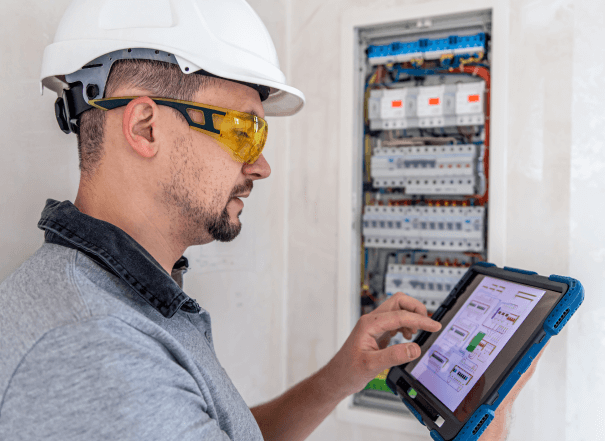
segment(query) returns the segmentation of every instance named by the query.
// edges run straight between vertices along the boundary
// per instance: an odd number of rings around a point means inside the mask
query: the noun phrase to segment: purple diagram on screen
[[[546,291],[486,276],[474,291],[410,373],[451,410],[455,410],[542,297]]]

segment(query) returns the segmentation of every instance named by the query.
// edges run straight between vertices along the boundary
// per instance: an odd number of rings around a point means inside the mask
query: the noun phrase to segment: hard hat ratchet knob
[[[99,87],[95,84],[88,84],[86,88],[86,92],[87,96],[89,99],[93,99],[99,95]]]

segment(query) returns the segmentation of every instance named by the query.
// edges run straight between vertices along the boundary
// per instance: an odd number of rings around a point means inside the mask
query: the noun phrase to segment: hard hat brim
[[[305,104],[305,98],[302,92],[292,87],[284,85],[281,85],[281,89],[272,87],[269,97],[262,103],[266,116],[291,116],[299,112]]]

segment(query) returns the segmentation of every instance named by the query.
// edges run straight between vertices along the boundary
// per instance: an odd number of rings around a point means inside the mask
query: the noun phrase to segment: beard
[[[226,204],[219,215],[210,216],[206,216],[205,222],[207,231],[213,239],[222,242],[229,242],[236,238],[241,230],[242,225],[239,218],[241,211],[237,214],[238,218],[237,224],[231,223],[227,207],[230,201],[235,198],[235,195],[249,192],[252,190],[253,184],[251,180],[247,180],[245,184],[237,186],[233,189]]]
[[[190,182],[199,182],[203,169],[192,172],[185,158],[189,153],[191,145],[185,138],[178,138],[175,143],[175,149],[171,158],[172,168],[172,177],[169,183],[162,184],[161,198],[164,204],[169,207],[172,214],[173,221],[179,233],[177,233],[188,246],[206,243],[209,235],[214,241],[229,242],[236,238],[240,232],[242,227],[239,217],[241,210],[237,215],[238,219],[234,222],[231,221],[227,206],[238,194],[249,193],[253,187],[253,180],[247,180],[244,184],[234,187],[225,203],[219,188],[205,193],[212,194],[212,199],[204,204],[196,198],[189,189],[191,186]],[[184,177],[192,174],[191,181],[187,182]]]
[[[214,240],[222,242],[229,242],[236,238],[241,230],[241,222],[234,224],[231,223],[229,214],[225,206],[225,208],[220,215],[216,216],[207,217],[205,221],[207,231]],[[238,219],[241,212],[238,215]]]

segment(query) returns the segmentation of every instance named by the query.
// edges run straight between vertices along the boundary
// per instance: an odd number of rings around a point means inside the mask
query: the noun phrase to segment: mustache
[[[245,183],[237,186],[233,189],[229,198],[230,200],[236,197],[236,195],[247,193],[251,192],[253,188],[253,181],[248,179]]]

